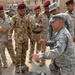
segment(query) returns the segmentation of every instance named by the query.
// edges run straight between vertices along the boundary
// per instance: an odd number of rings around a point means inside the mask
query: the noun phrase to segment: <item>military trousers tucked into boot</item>
[[[22,65],[25,65],[25,62],[26,62],[26,51],[28,50],[28,41],[26,40],[25,42],[21,43],[21,42],[15,42],[15,51],[16,51],[16,56],[15,57],[16,58],[15,60],[17,61],[15,62],[16,67],[19,67],[20,65],[22,66]],[[27,41],[27,42],[26,41]]]

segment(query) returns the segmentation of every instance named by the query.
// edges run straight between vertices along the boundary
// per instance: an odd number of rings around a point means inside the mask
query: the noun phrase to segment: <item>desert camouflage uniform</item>
[[[32,34],[35,40],[35,42],[37,42],[37,48],[36,49],[37,51],[40,51],[41,50],[41,45],[40,44],[38,44],[38,42],[40,40],[40,35],[42,35],[40,34],[42,30],[42,28],[36,28],[36,29],[32,29],[33,32],[33,34]],[[31,21],[31,25],[35,26],[36,24],[38,24],[38,17],[36,18],[36,15],[34,15],[30,18],[30,21]],[[35,46],[35,44],[33,45],[33,44],[31,44],[31,50],[30,50],[30,58],[32,54],[34,53],[34,46]],[[36,33],[36,32],[39,32],[39,33]],[[39,31],[40,31],[40,32]]]
[[[43,39],[47,39],[47,35],[48,31],[49,20],[51,17],[52,16],[48,17],[47,16],[45,13],[46,12],[41,12],[39,15],[38,19],[38,23],[43,25],[44,26],[43,30],[41,34],[41,38]],[[42,48],[43,52],[47,49],[46,48],[44,45]]]
[[[75,34],[75,9],[71,12],[67,12],[69,11],[65,12],[68,13],[71,17],[74,23],[74,36]]]
[[[15,44],[16,58],[15,56],[16,60],[16,67],[19,67],[19,65],[22,65],[20,66],[25,65],[26,57],[26,52],[28,49],[28,37],[32,40],[31,34],[32,32],[30,22],[27,16],[25,14],[22,18],[19,14],[16,14],[16,15],[12,17],[13,23],[12,27],[11,27],[10,31],[11,33],[14,29],[14,36]]]
[[[55,40],[54,48],[49,51],[44,53],[40,55],[40,58],[45,59],[52,59],[52,61],[50,65],[50,72],[51,74],[49,75],[59,75],[59,69],[61,69],[61,75],[75,75],[74,73],[75,71],[75,66],[74,68],[75,64],[75,50],[73,41],[71,36],[67,29],[64,27],[56,33],[53,38],[54,42]]]

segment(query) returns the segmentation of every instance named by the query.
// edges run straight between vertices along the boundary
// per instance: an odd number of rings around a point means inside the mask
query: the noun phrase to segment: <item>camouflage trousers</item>
[[[16,62],[15,61],[15,66],[18,67],[21,65],[21,66],[24,65],[25,65],[26,57],[26,52],[28,49],[28,40],[23,40],[26,42],[21,43],[23,42],[15,41],[15,52],[16,50],[15,60]]]
[[[50,75],[75,75],[75,65],[71,65],[62,67],[61,68],[57,67],[53,64],[50,64],[49,68],[50,66]]]
[[[2,67],[1,58],[0,61],[0,75],[2,75]]]
[[[41,35],[41,39],[47,39],[47,32],[42,32]],[[42,52],[45,52],[46,50],[46,46],[42,46]]]
[[[38,43],[40,39],[40,34],[34,34],[33,32],[33,38],[35,39],[35,43],[37,43],[36,48],[36,52],[41,50],[41,45],[39,44]],[[34,52],[34,50],[35,44],[30,43],[31,49],[30,47],[29,59],[31,59],[31,57]]]
[[[3,63],[5,66],[7,63],[7,61],[5,53],[5,49],[6,47],[8,51],[13,62],[14,60],[15,62],[15,55],[13,49],[12,42],[0,42],[0,51]]]

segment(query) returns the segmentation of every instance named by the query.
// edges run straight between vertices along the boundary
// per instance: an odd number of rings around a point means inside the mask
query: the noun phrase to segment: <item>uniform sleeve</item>
[[[73,39],[74,37],[74,24],[71,17],[67,14],[66,17],[66,24],[68,25],[68,29]]]
[[[42,14],[40,13],[38,17],[38,23],[41,24],[42,24],[42,22],[41,18]]]
[[[28,18],[28,26],[27,27],[28,37],[31,38],[32,29],[31,28],[30,20]]]
[[[32,44],[34,44],[35,40],[32,36],[32,30],[30,20],[28,18],[28,28],[27,26],[28,37],[29,37]]]
[[[49,23],[48,28],[48,30],[47,39],[50,40],[52,36],[52,30],[53,32],[51,25]]]
[[[74,22],[73,22],[71,17],[67,14],[66,13],[64,14],[63,15],[65,19],[65,24],[67,25],[67,29],[68,29],[73,39],[74,37]]]
[[[8,32],[9,39],[13,38],[12,37],[12,35],[14,27],[16,21],[15,21],[13,17],[11,20],[11,25]]]
[[[47,52],[41,54],[40,57],[40,58],[45,59],[53,59],[63,54],[65,50],[67,45],[66,46],[67,41],[67,37],[65,36],[60,36],[60,37],[57,41],[55,47],[51,50],[50,50]]]

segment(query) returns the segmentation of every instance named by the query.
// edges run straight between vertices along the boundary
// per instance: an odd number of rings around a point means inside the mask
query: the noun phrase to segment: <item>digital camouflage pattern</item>
[[[75,50],[73,41],[71,36],[67,29],[64,27],[54,35],[53,40],[55,41],[55,45],[54,46],[52,50],[51,48],[51,50],[40,55],[40,58],[45,59],[52,59],[52,61],[50,65],[50,72],[51,74],[49,75],[58,75],[60,68],[62,73],[61,75],[75,75],[74,73],[75,71],[74,72],[75,68],[74,65],[75,67]]]

